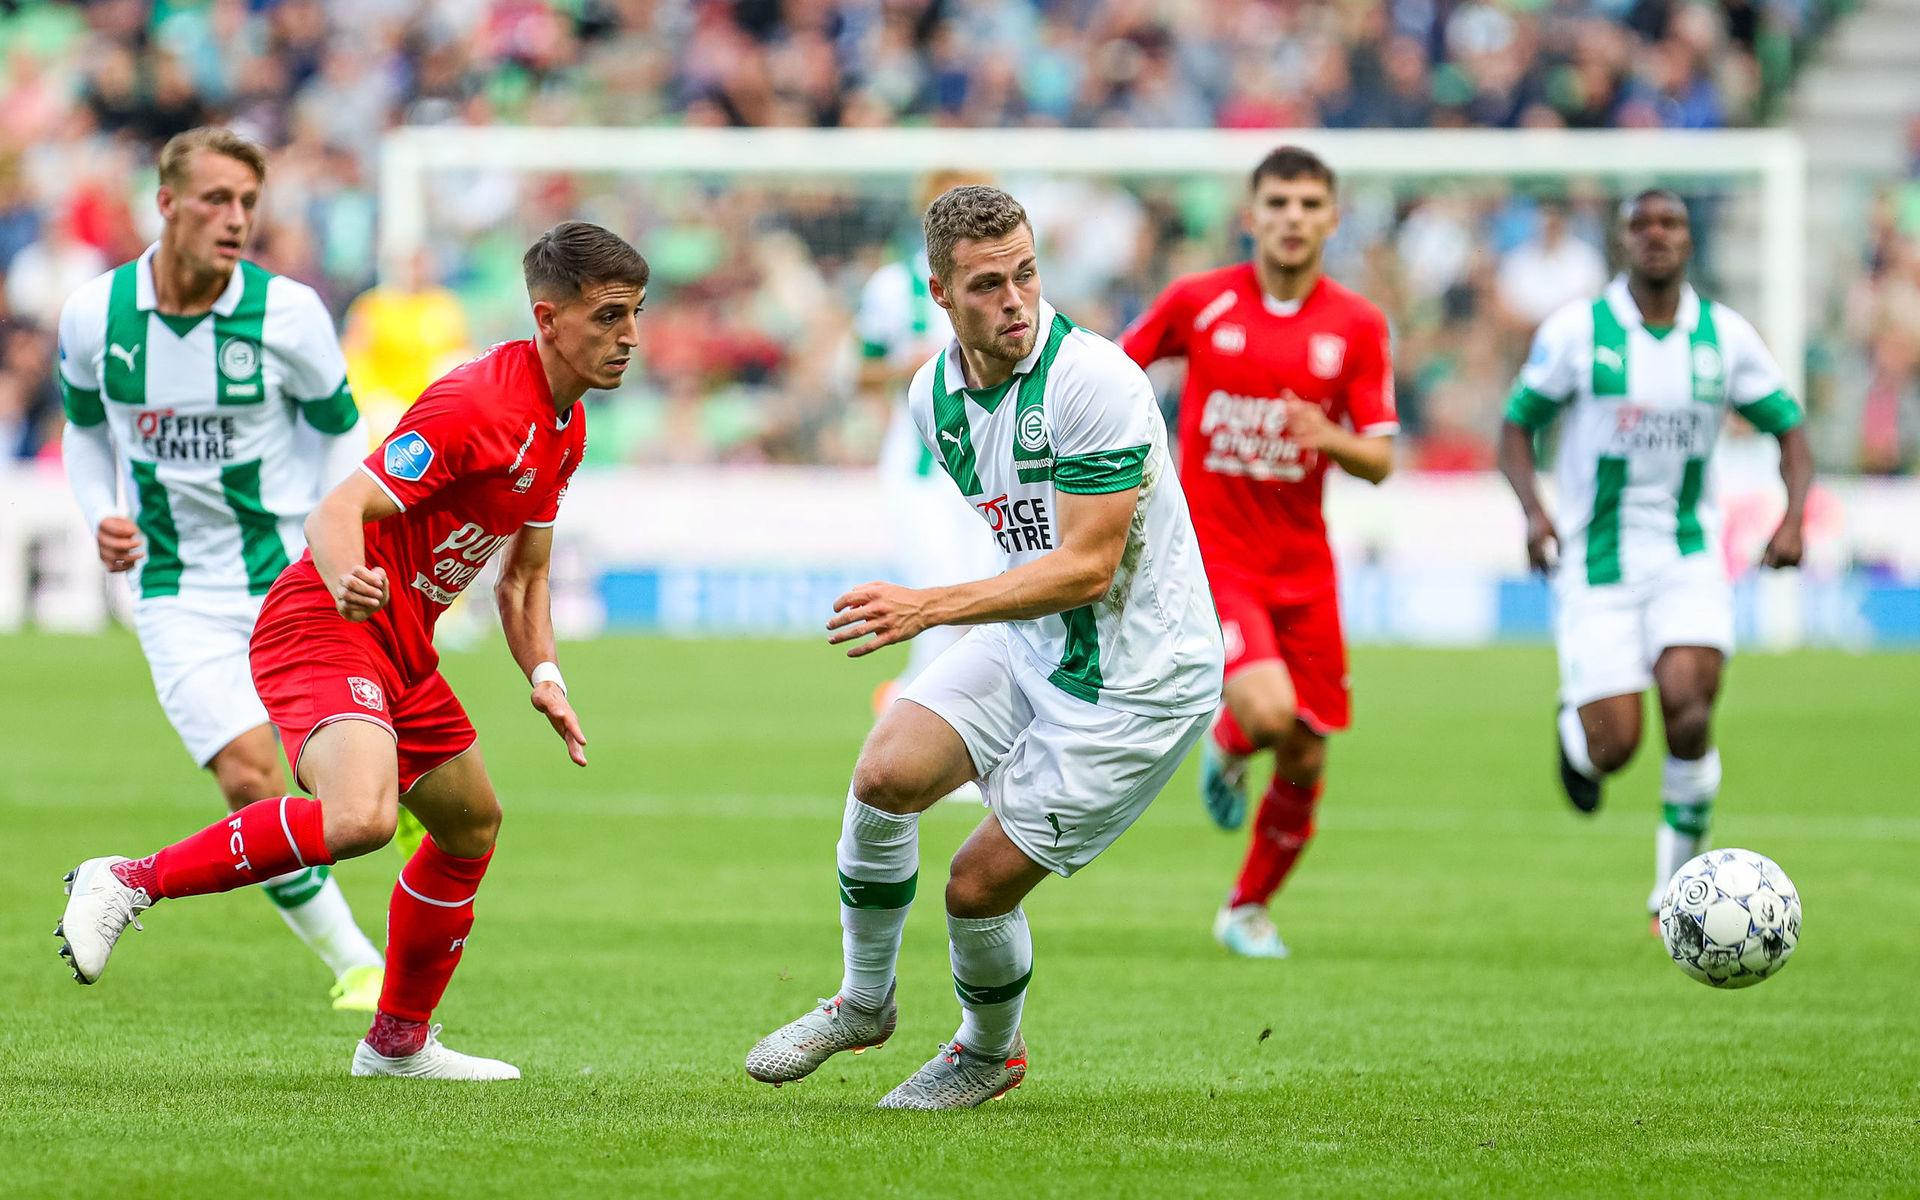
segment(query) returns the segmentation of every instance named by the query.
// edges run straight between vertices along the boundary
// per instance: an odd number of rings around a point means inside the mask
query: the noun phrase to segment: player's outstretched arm
[[[1140,489],[1136,486],[1102,494],[1058,492],[1060,546],[1036,559],[989,579],[945,587],[915,590],[884,582],[865,583],[835,601],[835,614],[828,624],[831,644],[853,643],[846,653],[855,658],[887,645],[905,641],[934,626],[983,624],[1042,617],[1090,604],[1108,593],[1118,569]]]
[[[364,622],[385,606],[389,598],[389,583],[383,569],[366,565],[364,525],[397,514],[402,509],[368,474],[356,471],[331,490],[307,518],[304,528],[317,573],[332,594],[338,611],[347,621]]]
[[[503,631],[511,653],[532,684],[530,703],[546,717],[566,744],[570,758],[579,766],[586,766],[586,740],[578,716],[572,708],[558,668],[551,616],[550,570],[552,535],[551,527],[525,525],[509,544],[494,593]]]
[[[1804,519],[1806,502],[1814,474],[1814,463],[1810,443],[1803,426],[1797,425],[1778,434],[1781,454],[1780,471],[1787,494],[1787,507],[1780,523],[1763,553],[1762,564],[1770,568],[1784,568],[1800,565],[1804,548]]]
[[[1532,431],[1512,420],[1503,421],[1498,454],[1499,467],[1519,500],[1527,522],[1526,543],[1529,562],[1532,569],[1543,574],[1552,570],[1559,553],[1557,533],[1540,497],[1537,484],[1537,464]]]

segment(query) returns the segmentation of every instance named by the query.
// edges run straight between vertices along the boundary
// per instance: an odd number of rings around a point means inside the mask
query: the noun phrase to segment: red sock
[[[300,868],[332,864],[334,859],[324,840],[322,807],[318,800],[291,796],[259,800],[197,833],[140,860],[116,865],[113,873],[129,887],[145,888],[154,899],[218,893],[257,883]]]
[[[1266,904],[1282,885],[1315,830],[1314,815],[1322,789],[1320,781],[1307,785],[1294,784],[1276,776],[1261,800],[1249,849],[1229,905]]]
[[[425,1023],[438,1004],[457,965],[474,919],[473,900],[493,853],[472,860],[446,854],[429,836],[401,871],[390,901],[385,977],[378,1012],[404,1022]],[[374,1048],[384,1054],[394,1055],[377,1044]],[[424,1043],[423,1023],[417,1033]]]
[[[1241,757],[1251,756],[1258,749],[1250,740],[1235,719],[1230,709],[1222,705],[1211,731],[1215,745],[1228,754]]]

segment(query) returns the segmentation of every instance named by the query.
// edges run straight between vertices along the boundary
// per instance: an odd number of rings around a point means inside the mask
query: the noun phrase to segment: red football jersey
[[[1275,605],[1305,601],[1335,587],[1334,567],[1321,510],[1326,462],[1319,454],[1304,450],[1286,434],[1285,399],[1293,397],[1316,403],[1333,419],[1368,437],[1397,432],[1387,324],[1383,314],[1364,297],[1325,277],[1293,308],[1264,295],[1251,262],[1177,279],[1119,340],[1126,352],[1143,367],[1159,359],[1185,356],[1187,371],[1179,411],[1180,473],[1208,573],[1257,586]]]
[[[366,564],[385,569],[392,599],[367,624],[408,685],[430,675],[438,664],[431,633],[438,618],[508,540],[524,526],[550,526],[585,447],[585,407],[578,402],[562,417],[555,414],[551,392],[532,341],[505,342],[431,383],[383,444],[360,466],[403,511],[365,526]],[[319,582],[309,552],[293,569]]]

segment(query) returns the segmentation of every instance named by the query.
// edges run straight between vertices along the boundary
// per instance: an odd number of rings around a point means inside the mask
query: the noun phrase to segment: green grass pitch
[[[1227,960],[1208,932],[1242,844],[1205,823],[1189,768],[1116,848],[1075,880],[1048,880],[1029,902],[1038,960],[1025,1023],[1033,1069],[1009,1100],[964,1114],[880,1114],[871,1105],[950,1034],[957,1019],[938,904],[945,863],[979,812],[943,805],[924,820],[922,898],[906,936],[896,1040],[778,1091],[747,1081],[740,1063],[751,1042],[838,984],[832,844],[872,685],[898,660],[849,663],[821,643],[611,640],[563,651],[591,741],[591,768],[571,768],[498,645],[448,657],[447,671],[472,710],[508,815],[470,950],[441,1013],[451,1045],[517,1062],[520,1084],[423,1086],[346,1077],[361,1020],[325,1008],[326,975],[252,893],[163,904],[123,945],[101,985],[79,989],[55,954],[60,875],[85,855],[145,852],[214,818],[217,801],[165,727],[131,637],[102,639],[0,638],[8,683],[0,715],[0,1195],[379,1197],[1049,1195],[1055,1196],[1920,1194],[1920,809],[1920,657],[1801,654],[1736,660],[1718,727],[1727,769],[1715,840],[1775,856],[1805,897],[1804,939],[1793,963],[1756,990],[1718,994],[1681,976],[1645,928],[1659,755],[1645,751],[1592,822],[1567,812],[1551,778],[1552,656],[1539,648],[1434,653],[1374,648],[1356,654],[1358,731],[1335,742],[1320,835],[1275,913],[1296,957],[1280,965]],[[386,851],[340,871],[363,925],[377,934],[398,857]]]

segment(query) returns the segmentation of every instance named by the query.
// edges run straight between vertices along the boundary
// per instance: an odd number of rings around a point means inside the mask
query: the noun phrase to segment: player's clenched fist
[[[1544,574],[1551,573],[1558,559],[1559,549],[1558,537],[1549,517],[1543,512],[1534,512],[1527,517],[1527,550],[1530,567],[1535,571]]]
[[[924,608],[926,592],[883,582],[872,582],[852,589],[834,602],[835,615],[827,622],[830,644],[839,645],[871,634],[871,640],[849,647],[848,657],[859,657],[884,646],[906,641],[925,631],[931,625]]]
[[[131,519],[116,516],[104,518],[99,524],[96,535],[98,553],[101,560],[110,572],[123,572],[130,569],[140,559],[138,527]]]
[[[359,566],[340,577],[333,590],[336,607],[342,617],[351,622],[364,622],[387,605],[389,594],[387,575],[383,568]]]
[[[1763,553],[1762,565],[1768,568],[1781,569],[1801,565],[1804,548],[1804,535],[1801,526],[1795,523],[1783,522],[1770,540]]]
[[[1326,450],[1330,442],[1337,436],[1339,429],[1319,404],[1296,398],[1289,398],[1285,405],[1287,435],[1304,449],[1317,452]]]

